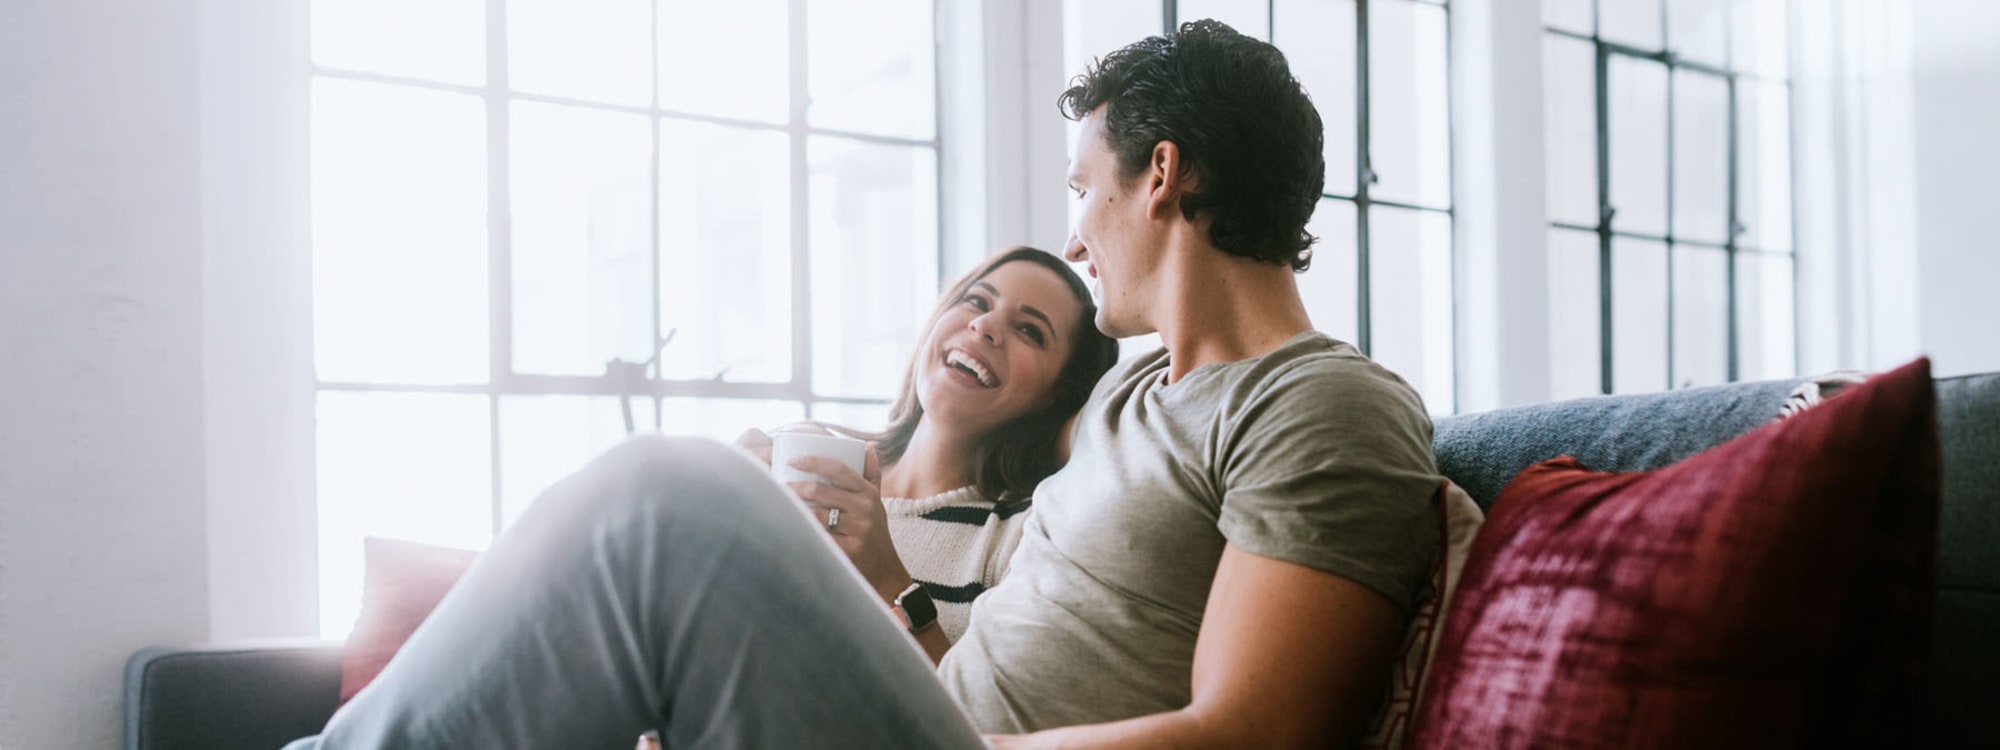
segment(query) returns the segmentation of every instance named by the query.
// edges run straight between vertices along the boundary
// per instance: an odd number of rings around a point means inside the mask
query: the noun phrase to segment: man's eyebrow
[[[1058,336],[1057,328],[1050,317],[1035,307],[1024,305],[1022,307],[1023,312],[1040,320],[1046,325],[1052,338]],[[983,289],[997,298],[1002,296],[998,289],[985,282],[976,282],[977,287]]]

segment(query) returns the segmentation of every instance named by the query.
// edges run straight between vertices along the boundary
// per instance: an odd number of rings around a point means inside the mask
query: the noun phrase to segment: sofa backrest
[[[1915,746],[1942,747],[1974,746],[2000,735],[2000,597],[2000,373],[1937,379],[1939,429],[1943,463],[1937,595],[1930,658],[1926,668],[1921,733]],[[1506,482],[1529,465],[1567,453],[1588,466],[1603,471],[1641,471],[1666,466],[1776,419],[1786,397],[1800,380],[1735,384],[1658,394],[1597,397],[1443,418],[1436,422],[1435,444],[1442,473],[1467,490],[1483,508],[1489,507]]]

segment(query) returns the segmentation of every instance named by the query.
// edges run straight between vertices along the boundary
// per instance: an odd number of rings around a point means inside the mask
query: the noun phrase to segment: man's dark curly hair
[[[1321,195],[1324,180],[1323,125],[1319,115],[1278,49],[1212,19],[1183,23],[1176,32],[1144,39],[1105,55],[1060,96],[1058,103],[1065,116],[1076,121],[1107,104],[1103,127],[1111,151],[1117,156],[1121,178],[1129,180],[1148,167],[1154,147],[1163,140],[1177,144],[1184,164],[1196,178],[1199,191],[1184,194],[1180,200],[1181,213],[1190,220],[1205,212],[1212,216],[1210,241],[1227,253],[1303,271],[1310,261],[1312,238],[1304,229]]]

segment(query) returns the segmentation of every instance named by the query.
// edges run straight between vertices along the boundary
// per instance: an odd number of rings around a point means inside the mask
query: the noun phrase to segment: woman
[[[1039,249],[1018,247],[990,257],[953,285],[941,298],[908,365],[886,429],[874,434],[833,427],[833,431],[871,441],[863,473],[835,461],[809,458],[795,461],[793,467],[825,477],[829,483],[803,482],[789,485],[829,530],[838,546],[886,603],[914,582],[920,582],[937,606],[939,627],[918,632],[917,638],[935,663],[967,627],[972,599],[998,581],[1018,540],[1034,486],[1060,466],[1066,450],[1068,427],[1099,378],[1116,362],[1116,342],[1097,330],[1089,290],[1061,259]],[[737,442],[769,463],[770,435],[753,429]],[[803,428],[823,431],[830,426],[808,423]]]

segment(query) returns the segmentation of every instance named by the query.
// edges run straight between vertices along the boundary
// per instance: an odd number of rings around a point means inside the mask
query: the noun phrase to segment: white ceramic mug
[[[843,436],[794,431],[781,431],[774,434],[771,455],[771,467],[776,478],[783,483],[814,481],[831,484],[825,477],[795,469],[788,465],[791,459],[806,456],[817,456],[835,459],[845,464],[859,474],[864,470],[866,442]]]

